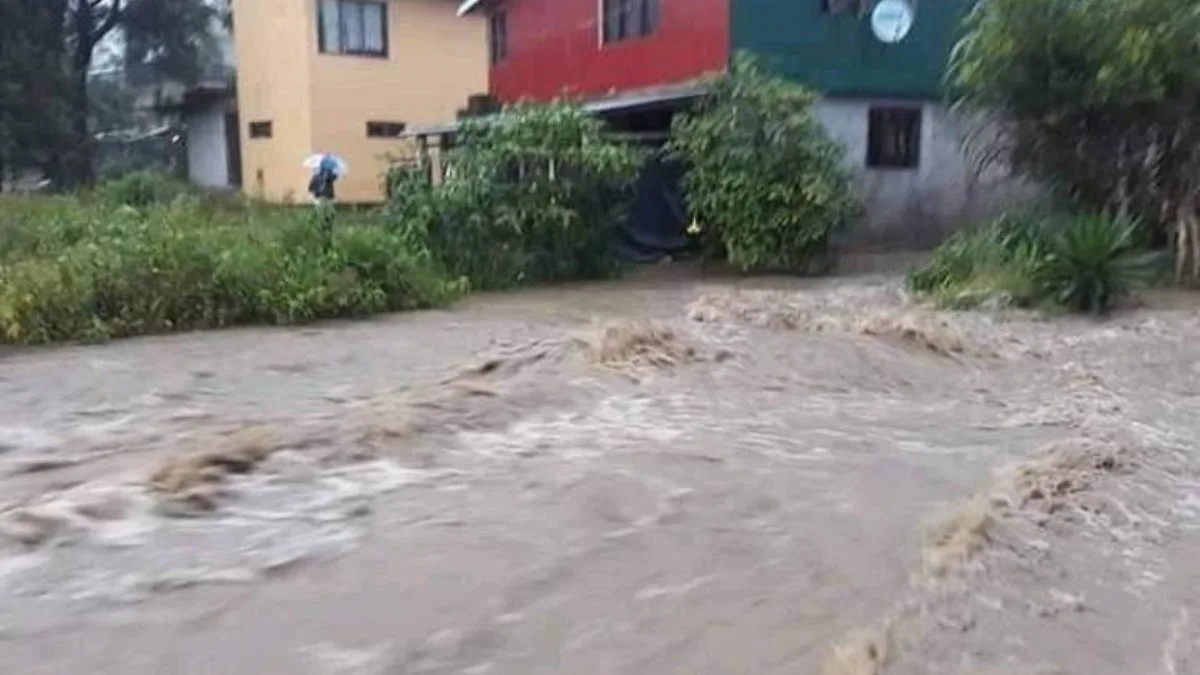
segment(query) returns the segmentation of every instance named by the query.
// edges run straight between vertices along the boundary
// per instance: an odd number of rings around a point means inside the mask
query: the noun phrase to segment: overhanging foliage
[[[987,114],[989,131],[975,148],[986,161],[999,161],[1044,186],[1074,206],[1087,210],[1126,214],[1158,231],[1161,241],[1172,237],[1176,251],[1176,277],[1181,281],[1200,281],[1200,66],[1200,4],[1175,0],[989,0],[979,3],[966,21],[964,35],[951,56],[949,79],[959,107]]]

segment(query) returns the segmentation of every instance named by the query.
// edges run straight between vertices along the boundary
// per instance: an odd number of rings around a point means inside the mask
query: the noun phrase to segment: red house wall
[[[591,97],[621,91],[681,82],[727,67],[730,48],[730,0],[661,0],[659,29],[651,36],[601,45],[599,12],[602,0],[509,0],[493,3],[507,12],[508,58],[490,70],[490,93],[504,103],[522,99],[547,100],[566,92],[572,95]]]

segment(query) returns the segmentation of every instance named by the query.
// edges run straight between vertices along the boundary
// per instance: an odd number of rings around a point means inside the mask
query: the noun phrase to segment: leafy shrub
[[[616,233],[631,198],[639,162],[634,150],[604,136],[602,123],[575,105],[560,102],[549,105],[523,105],[510,108],[497,116],[465,120],[459,134],[459,144],[448,156],[450,171],[444,183],[434,186],[425,177],[423,166],[394,171],[388,215],[413,246],[424,246],[455,276],[467,277],[475,288],[504,288],[524,283],[599,278],[612,275],[620,268],[613,248]]]
[[[830,236],[861,208],[852,193],[850,178],[842,164],[843,149],[828,137],[812,111],[817,95],[800,85],[764,73],[748,56],[736,57],[728,74],[715,81],[713,95],[691,112],[675,118],[668,149],[688,166],[682,185],[701,240],[701,249],[710,257],[724,256],[744,269],[773,268],[804,270],[826,254]]]
[[[929,262],[908,272],[907,285],[911,291],[923,294],[934,294],[949,305],[971,301],[966,298],[956,298],[963,291],[969,291],[968,297],[986,295],[988,291],[1006,294],[1019,305],[1032,301],[1037,294],[1031,283],[1037,263],[1044,257],[1046,224],[1044,211],[1031,210],[1003,214],[982,228],[960,231],[952,236],[936,250]]]
[[[1107,312],[1125,292],[1149,282],[1159,269],[1162,256],[1145,248],[1138,226],[1130,220],[1098,215],[1049,214],[1037,211],[1003,215],[982,228],[958,233],[937,249],[929,262],[909,272],[906,283],[912,292],[932,297],[940,307],[964,309],[995,301],[1021,306],[1052,305],[1078,311]]]
[[[974,149],[984,163],[996,162],[1070,202],[1073,208],[1087,212],[1132,214],[1162,245],[1171,240],[1176,246],[1176,275],[1179,282],[1200,282],[1200,142],[1200,50],[1196,50],[1196,35],[1200,33],[1200,15],[1194,4],[1168,0],[991,0],[973,3],[947,68],[950,91],[957,106],[978,114],[982,133],[974,134]]]
[[[0,265],[0,342],[29,343],[95,339],[251,323],[281,324],[435,306],[448,301],[462,290],[460,284],[449,282],[425,252],[413,250],[402,236],[380,225],[343,218],[326,248],[307,211],[257,207],[238,212],[228,209],[214,213],[188,201],[139,209],[58,203],[56,229],[80,234],[72,237],[52,236],[25,250],[37,253],[10,258]],[[6,227],[8,237],[20,239],[14,227]]]
[[[189,193],[188,185],[166,174],[146,171],[135,171],[98,186],[98,192],[102,200],[115,204],[141,208],[157,204],[166,204]]]
[[[121,219],[123,215],[111,209],[91,209],[86,202],[77,198],[61,196],[34,196],[6,195],[0,202],[0,262],[58,254],[61,249],[85,238],[111,219]]]
[[[1161,265],[1162,254],[1140,248],[1138,240],[1140,231],[1137,223],[1128,219],[1097,216],[1080,216],[1069,219],[1050,239],[1047,254],[1041,266],[1039,276],[1046,292],[1055,303],[1076,311],[1107,312],[1127,292],[1152,281]]]

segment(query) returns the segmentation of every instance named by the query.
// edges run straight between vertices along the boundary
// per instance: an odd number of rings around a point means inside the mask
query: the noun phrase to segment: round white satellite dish
[[[914,19],[914,12],[912,6],[907,0],[878,0],[871,14],[870,21],[872,30],[877,39],[888,44],[896,44],[905,38],[911,30]]]

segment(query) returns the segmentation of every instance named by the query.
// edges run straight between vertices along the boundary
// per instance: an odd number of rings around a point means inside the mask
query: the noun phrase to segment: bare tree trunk
[[[71,149],[71,158],[66,179],[72,188],[87,187],[94,183],[95,175],[94,148],[89,128],[88,88],[87,83],[89,63],[81,66],[77,63],[77,71],[71,74],[75,79],[73,83],[73,96],[76,102],[71,112],[72,132],[76,146]]]
[[[1184,220],[1184,216],[1181,213],[1177,215],[1175,229],[1175,270],[1174,274],[1176,284],[1181,286],[1184,282],[1184,273],[1187,266],[1188,245],[1187,244],[1187,227]]]
[[[1180,285],[1194,285],[1200,278],[1200,217],[1197,212],[1197,200],[1195,195],[1189,191],[1189,195],[1182,200],[1176,210],[1175,275],[1176,283]]]
[[[74,40],[74,49],[70,61],[73,107],[71,111],[71,125],[75,143],[66,164],[65,179],[69,187],[91,186],[95,179],[94,145],[89,128],[90,109],[88,95],[88,76],[95,46],[117,26],[122,16],[123,8],[122,0],[76,0],[68,6],[69,18],[68,25]]]
[[[1188,240],[1190,245],[1190,249],[1189,253],[1191,261],[1191,266],[1189,284],[1196,284],[1200,279],[1200,220],[1197,216],[1196,202],[1191,199],[1192,203],[1188,211],[1189,217],[1187,223],[1188,231]]]

